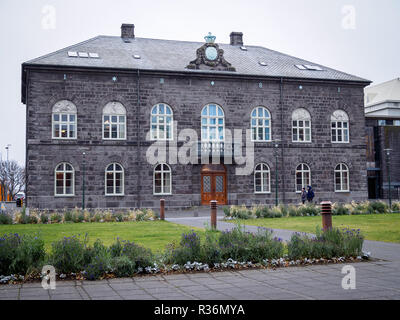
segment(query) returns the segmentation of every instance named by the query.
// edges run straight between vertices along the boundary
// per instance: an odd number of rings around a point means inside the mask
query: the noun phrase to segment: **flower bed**
[[[321,263],[333,263],[362,260],[362,250],[363,238],[358,231],[333,229],[326,232],[318,232],[316,238],[311,238],[305,235],[295,234],[286,245],[281,239],[272,237],[272,231],[264,228],[259,228],[258,232],[254,234],[243,231],[240,225],[230,231],[220,232],[207,229],[203,241],[194,230],[182,235],[179,243],[170,243],[163,254],[153,254],[151,250],[145,248],[133,242],[118,239],[107,248],[99,239],[92,245],[88,245],[88,238],[79,236],[67,237],[53,243],[50,254],[45,254],[43,241],[38,237],[27,237],[14,234],[7,235],[0,239],[0,283],[39,279],[46,275],[41,275],[40,271],[43,265],[54,265],[59,279],[84,279],[93,280],[114,277],[128,277],[140,274],[151,274],[158,273],[202,271],[261,267],[265,268],[273,267]]]
[[[315,216],[321,214],[321,210],[319,205],[311,204],[301,204],[297,206],[293,205],[281,205],[275,206],[257,205],[250,208],[243,205],[239,206],[232,205],[232,206],[224,208],[224,213],[226,218],[231,219],[269,218],[293,217],[296,216]],[[393,202],[391,210],[386,202],[378,201],[371,202],[367,201],[362,202],[353,202],[345,204],[333,203],[332,206],[332,215],[348,215],[371,214],[378,214],[394,212],[400,212],[400,201]]]
[[[88,223],[93,222],[114,222],[137,221],[142,221],[155,220],[159,219],[159,215],[151,209],[141,209],[120,211],[114,212],[110,210],[95,209],[91,211],[87,210],[83,210],[76,208],[71,210],[51,211],[40,211],[32,209],[28,216],[26,213],[26,209],[24,208],[19,212],[12,212],[11,214],[5,213],[0,213],[0,224],[40,224],[63,223],[77,223],[84,222]]]

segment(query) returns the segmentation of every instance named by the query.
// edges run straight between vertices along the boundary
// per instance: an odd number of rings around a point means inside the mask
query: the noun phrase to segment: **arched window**
[[[163,103],[159,103],[152,108],[151,113],[151,140],[173,140],[173,113],[171,107]]]
[[[57,165],[55,171],[55,195],[58,196],[73,196],[74,194],[74,169],[71,164],[63,162]]]
[[[270,191],[270,170],[267,164],[262,163],[258,164],[257,164],[254,170],[254,187],[255,193],[269,193]]]
[[[121,103],[117,102],[109,102],[103,109],[103,139],[112,139],[110,140],[126,139],[126,109]]]
[[[77,117],[77,109],[75,105],[71,101],[65,100],[61,100],[54,105],[52,109],[52,139],[76,139]]]
[[[223,110],[219,105],[213,104],[207,104],[203,109],[201,113],[201,133],[202,141],[224,141],[224,114]]]
[[[300,108],[295,110],[292,114],[292,141],[295,142],[311,142],[311,117],[309,112],[303,108]]]
[[[124,195],[124,170],[122,166],[120,164],[116,163],[112,163],[107,166],[105,172],[105,194],[108,195]]]
[[[345,112],[341,110],[335,110],[331,116],[331,142],[334,143],[348,143],[349,141],[349,118],[346,112]]]
[[[255,141],[271,141],[270,120],[270,114],[268,110],[264,107],[259,106],[261,107],[257,107],[252,111],[251,116],[251,120],[252,140]]]
[[[349,190],[349,170],[347,165],[343,163],[339,163],[335,168],[334,172],[335,176],[335,192],[348,192]]]
[[[171,174],[171,168],[166,164],[157,164],[154,170],[154,194],[171,194],[171,187],[172,183]]]
[[[307,188],[308,185],[311,185],[311,172],[309,166],[306,164],[302,163],[297,166],[296,171],[296,192],[301,192],[302,188]]]

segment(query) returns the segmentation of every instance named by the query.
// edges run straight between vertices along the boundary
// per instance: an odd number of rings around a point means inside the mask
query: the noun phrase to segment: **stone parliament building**
[[[168,209],[207,205],[214,199],[221,205],[242,204],[274,204],[277,197],[280,203],[299,203],[301,187],[313,186],[317,202],[324,200],[339,201],[363,200],[367,198],[367,186],[364,99],[363,90],[371,81],[262,47],[244,44],[242,32],[231,32],[229,44],[216,43],[216,37],[209,33],[202,42],[149,39],[136,37],[133,24],[122,24],[120,36],[99,36],[22,64],[22,101],[26,106],[26,129],[27,207],[43,209],[57,209],[79,207],[96,208],[157,208],[162,197]],[[149,148],[158,142],[179,147],[186,145],[179,133],[189,129],[197,134],[193,163],[170,162],[170,149],[163,161],[150,162],[147,155]],[[251,157],[251,170],[246,174],[237,174],[237,169],[244,165],[235,160],[227,162],[224,157],[204,163],[201,159],[209,159],[210,150],[217,150],[221,156],[233,148],[229,132],[241,129],[242,145],[237,150]]]

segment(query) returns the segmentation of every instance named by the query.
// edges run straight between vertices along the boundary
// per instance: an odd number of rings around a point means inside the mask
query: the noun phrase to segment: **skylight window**
[[[136,59],[140,59],[142,57],[139,55],[134,55],[132,56]]]
[[[241,46],[240,49],[243,51],[247,51],[247,48],[245,46]]]
[[[298,64],[299,65],[295,65],[298,69],[303,70],[309,70],[318,71],[322,71],[324,70],[320,67],[315,65],[310,65],[306,64],[302,65]]]
[[[86,58],[90,58],[99,59],[100,57],[98,53],[93,52],[87,53],[89,52],[84,52],[68,51],[68,57],[75,57]]]
[[[261,61],[258,63],[262,66],[267,66],[266,62],[262,61]]]
[[[301,65],[295,65],[298,69],[303,70],[307,70],[307,68],[305,66]]]
[[[313,70],[322,71],[322,70],[319,66],[311,65],[303,65],[309,70]]]

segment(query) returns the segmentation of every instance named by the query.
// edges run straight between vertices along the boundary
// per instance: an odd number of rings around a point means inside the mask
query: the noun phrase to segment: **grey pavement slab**
[[[240,299],[246,300],[291,299],[329,299],[333,300],[344,299],[400,299],[400,282],[397,275],[400,274],[400,263],[394,263],[386,261],[380,262],[368,262],[352,263],[356,271],[356,289],[344,290],[341,286],[343,275],[341,271],[343,264],[280,268],[274,270],[268,269],[233,271],[162,275],[155,277],[125,278],[120,281],[113,279],[90,282],[68,281],[59,281],[60,285],[54,290],[45,290],[33,284],[0,286],[0,300],[12,299],[31,300],[82,300],[86,299],[99,300],[148,300],[159,300],[180,299],[186,300],[209,299],[233,300]],[[382,269],[392,270],[388,273],[382,272]]]

